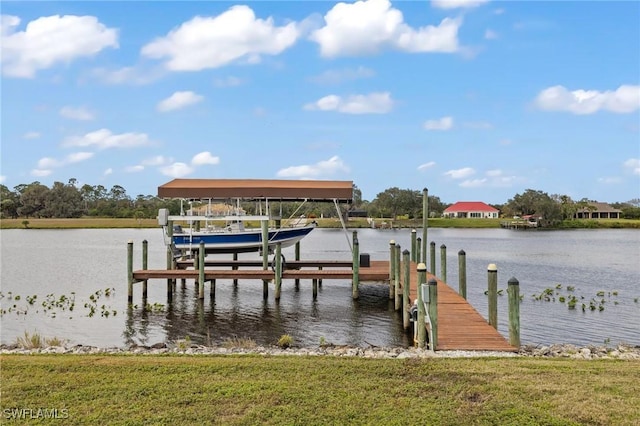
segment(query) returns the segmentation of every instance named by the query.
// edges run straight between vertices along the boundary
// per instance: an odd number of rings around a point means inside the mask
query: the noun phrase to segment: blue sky
[[[130,196],[156,194],[158,186],[174,178],[352,179],[369,201],[389,187],[420,190],[425,187],[444,202],[471,201],[502,203],[528,188],[611,203],[640,197],[640,2],[411,1],[369,0],[345,3],[325,2],[2,2],[1,159],[0,182],[9,187],[38,180],[46,185],[75,178],[80,185],[124,186]]]

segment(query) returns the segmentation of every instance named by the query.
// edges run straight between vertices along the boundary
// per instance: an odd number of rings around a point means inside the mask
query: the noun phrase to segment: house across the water
[[[586,207],[580,209],[575,213],[574,218],[581,219],[620,219],[622,211],[620,209],[616,209],[606,203],[598,202],[589,202]]]
[[[483,202],[475,202],[457,202],[444,210],[443,215],[444,217],[455,218],[499,218],[499,210]]]

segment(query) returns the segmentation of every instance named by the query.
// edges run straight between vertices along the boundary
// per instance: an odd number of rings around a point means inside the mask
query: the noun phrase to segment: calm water
[[[272,344],[284,333],[292,335],[298,345],[315,346],[323,338],[329,343],[354,345],[407,346],[411,343],[402,330],[402,319],[388,299],[388,288],[380,284],[361,285],[361,299],[352,302],[350,281],[325,280],[314,303],[310,281],[303,281],[297,291],[292,283],[284,281],[281,302],[275,303],[271,283],[269,300],[263,301],[261,281],[240,282],[236,289],[229,280],[218,280],[215,301],[206,296],[203,304],[197,302],[197,290],[191,281],[183,289],[179,283],[172,305],[166,302],[166,280],[151,281],[149,285],[149,311],[142,308],[140,284],[134,287],[134,308],[128,309],[126,302],[126,240],[135,240],[135,268],[140,268],[141,240],[149,240],[149,268],[162,268],[165,261],[161,230],[124,229],[120,230],[4,230],[0,232],[1,256],[1,336],[2,343],[11,343],[26,331],[67,339],[71,342],[105,347],[155,343],[189,337],[196,343],[216,344],[232,337],[249,337],[261,344]],[[487,264],[498,264],[499,289],[506,291],[507,279],[517,277],[524,297],[521,307],[522,342],[536,344],[562,343],[595,344],[623,342],[640,345],[640,230],[515,231],[509,230],[429,229],[427,241],[436,241],[437,273],[440,269],[440,245],[447,245],[448,281],[457,290],[457,252],[463,248],[467,257],[468,299],[486,319]],[[308,259],[351,259],[347,238],[341,230],[316,229],[302,243],[302,257]],[[410,230],[362,230],[358,231],[361,252],[369,253],[374,260],[387,260],[389,240],[394,239],[405,249],[410,247]],[[499,330],[507,337],[507,299],[499,297]],[[533,296],[553,287],[555,301],[536,301]],[[576,309],[572,310],[558,300],[571,294],[578,298]],[[287,258],[293,258],[292,248],[283,251]],[[245,254],[239,258],[257,258],[257,254]],[[591,301],[603,310],[588,308]]]

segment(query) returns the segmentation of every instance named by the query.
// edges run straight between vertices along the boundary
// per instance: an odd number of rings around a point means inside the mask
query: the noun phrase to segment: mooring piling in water
[[[393,294],[394,290],[395,272],[395,250],[396,244],[395,240],[390,240],[389,245],[389,299],[392,300],[394,296]]]
[[[262,250],[263,264],[263,270],[268,270],[268,256],[269,252],[268,247],[269,240],[268,221],[262,219],[261,224]],[[263,282],[263,299],[266,300],[268,299],[268,283],[269,281],[265,279]]]
[[[498,277],[497,279],[498,269],[496,264],[489,264],[487,269],[488,273],[488,288],[487,292],[488,298],[488,321],[490,325],[497,329],[498,326],[497,315],[498,308],[497,303],[497,285]]]
[[[142,241],[142,269],[146,270],[147,268],[148,270],[148,242],[146,239]],[[142,283],[142,295],[143,299],[147,300],[148,290],[148,280],[143,280]]]
[[[294,247],[295,252],[294,253],[294,257],[295,261],[299,261],[300,259],[300,241],[299,241],[295,243],[295,249]],[[294,283],[295,285],[295,289],[298,290],[299,290],[300,284],[300,279],[295,279]]]
[[[400,310],[402,305],[402,295],[400,291],[401,281],[401,248],[400,244],[396,243],[394,251],[395,255],[395,259],[394,260],[395,264],[394,287],[394,307],[396,311]]]
[[[204,299],[204,294],[205,272],[205,248],[204,243],[202,240],[199,245],[198,256],[199,260],[198,264],[199,268],[198,283],[199,287],[199,299]]]
[[[416,242],[416,262],[418,262],[420,258],[421,254],[421,241],[422,241],[421,237],[417,237]]]
[[[430,272],[435,275],[437,273],[436,270],[436,245],[435,241],[431,241],[429,247],[430,245],[430,263],[429,272]]]
[[[447,245],[443,244],[440,247],[440,253],[441,257],[440,261],[441,269],[441,280],[446,283],[447,281],[447,263],[446,250],[446,246]]]
[[[459,294],[465,299],[467,299],[467,290],[466,286],[467,282],[466,271],[466,255],[465,251],[461,249],[458,253],[458,265],[459,273],[458,271],[459,281]]]
[[[411,268],[410,255],[409,251],[405,249],[403,252],[403,270],[402,301],[403,327],[406,331],[410,325],[410,278]]]
[[[412,262],[416,262],[416,253],[417,235],[417,231],[416,229],[412,229],[411,234],[411,260]]]
[[[421,286],[426,283],[426,276],[427,270],[425,264],[421,262],[417,266],[417,272],[418,276],[417,283],[417,321],[414,325],[417,329],[417,344],[419,348],[424,348],[426,341],[426,313],[423,301],[423,295],[421,290]]]
[[[353,249],[352,270],[352,299],[359,299],[359,283],[360,279],[359,274],[360,267],[359,250],[359,243],[357,235],[357,231],[353,231],[353,238],[352,245]]]
[[[438,290],[437,281],[435,278],[431,278],[428,282],[428,293],[429,295],[428,310],[430,322],[430,336],[429,334],[430,347],[433,351],[437,348],[438,340],[438,309],[437,305],[438,301]]]
[[[282,261],[281,244],[279,241],[276,245],[275,254],[275,275],[274,279],[275,283],[275,300],[279,302],[281,295],[282,273]]]
[[[127,265],[128,287],[128,303],[132,303],[133,297],[133,286],[134,282],[133,267],[133,240],[129,240],[127,244]]]
[[[508,289],[507,289],[509,304],[509,343],[513,346],[519,348],[520,346],[520,318],[519,307],[520,303],[519,290],[519,281],[514,277],[508,280]]]

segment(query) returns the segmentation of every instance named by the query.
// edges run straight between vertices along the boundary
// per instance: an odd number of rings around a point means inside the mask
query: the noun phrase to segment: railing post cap
[[[439,247],[442,248],[446,248],[446,246],[447,245],[443,244]]]
[[[435,246],[436,245],[435,241],[431,241],[430,244],[430,245],[434,245]]]
[[[402,255],[406,255],[410,254],[410,251],[407,249],[405,249],[402,253],[404,254]]]
[[[417,231],[414,227],[411,232],[414,233],[418,232]]]
[[[391,245],[395,245],[396,244],[395,240],[390,240],[389,244]]]
[[[428,282],[429,285],[437,285],[437,280],[433,277],[429,279]]]
[[[492,263],[490,265],[489,263],[487,270],[490,272],[497,272],[498,269],[496,264]]]
[[[149,242],[145,239],[141,242],[143,243],[147,243]]]
[[[133,239],[129,239],[127,243],[129,244],[133,244],[134,240],[133,242]]]
[[[427,268],[425,264],[425,263],[420,262],[417,266],[417,270],[420,271],[426,271],[427,269]]]
[[[519,281],[514,277],[513,277],[508,280],[508,285],[519,285]]]
[[[466,254],[464,250],[462,249],[460,250],[459,250],[458,254],[460,255],[464,255]]]

